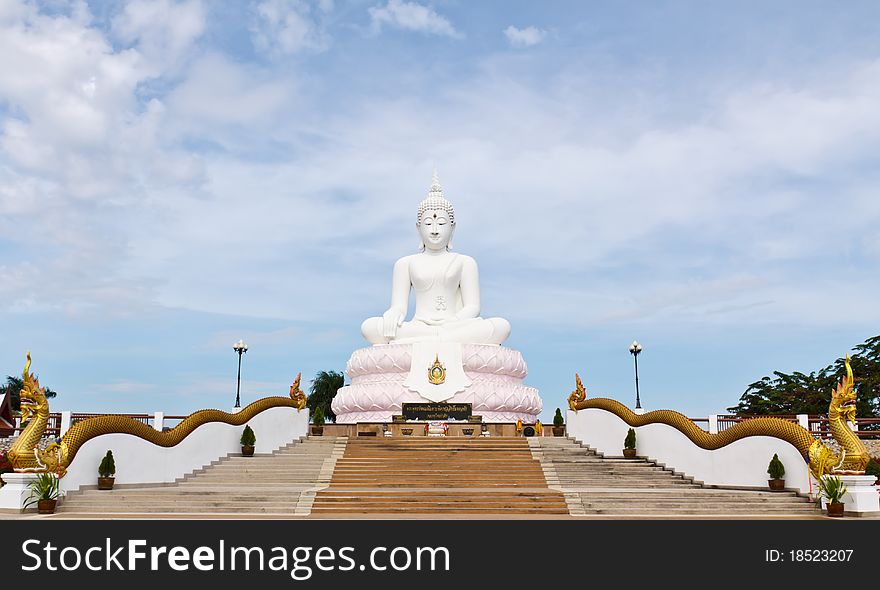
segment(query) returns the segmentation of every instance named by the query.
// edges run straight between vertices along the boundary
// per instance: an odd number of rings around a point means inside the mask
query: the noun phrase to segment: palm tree
[[[344,373],[333,371],[320,371],[311,383],[310,389],[310,393],[307,399],[307,405],[312,415],[315,415],[317,409],[321,408],[326,419],[335,422],[335,415],[331,408],[331,404],[337,392],[344,384]]]

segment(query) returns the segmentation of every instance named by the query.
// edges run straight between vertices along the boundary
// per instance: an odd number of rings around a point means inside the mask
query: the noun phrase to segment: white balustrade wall
[[[785,467],[785,487],[807,494],[811,492],[808,466],[799,452],[793,445],[778,438],[762,436],[744,438],[715,451],[702,450],[676,428],[663,424],[653,424],[635,428],[638,456],[648,458],[708,485],[767,489],[769,477],[766,470],[775,452]],[[567,427],[568,435],[607,456],[622,456],[624,439],[630,426],[613,413],[598,409],[585,409],[576,412],[569,410],[567,414]]]
[[[82,444],[60,485],[64,491],[76,490],[83,486],[95,486],[97,482],[97,468],[108,450],[112,450],[116,466],[115,485],[169,483],[230,454],[241,454],[240,436],[246,425],[237,426],[216,422],[211,422],[198,427],[177,446],[165,448],[128,434],[109,434],[96,437]],[[307,434],[309,410],[298,411],[294,408],[284,406],[267,409],[253,417],[248,423],[256,435],[255,454],[268,454]]]

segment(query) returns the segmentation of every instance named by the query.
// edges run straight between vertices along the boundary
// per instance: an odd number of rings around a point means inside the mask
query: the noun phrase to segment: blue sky
[[[342,370],[351,351],[361,346],[360,322],[387,309],[392,262],[416,249],[415,208],[427,192],[434,163],[457,215],[456,249],[476,257],[481,271],[483,316],[506,316],[514,327],[508,345],[522,350],[549,419],[582,374],[589,393],[634,402],[631,340],[644,343],[639,365],[643,406],[704,416],[735,404],[747,385],[772,371],[818,370],[878,331],[880,272],[880,44],[878,3],[776,2],[410,2],[399,0],[210,3],[197,1],[33,3],[11,0],[0,4],[0,284],[0,374],[19,374],[28,349],[43,382],[60,393],[55,409],[185,413],[204,407],[231,407],[235,392],[235,341],[242,337],[251,347],[243,362],[243,401],[285,392],[298,370],[307,380],[320,370]]]

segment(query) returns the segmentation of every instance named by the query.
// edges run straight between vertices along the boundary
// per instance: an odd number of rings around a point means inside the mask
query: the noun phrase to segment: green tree
[[[840,358],[823,369],[806,374],[799,372],[788,374],[777,371],[749,385],[741,397],[738,405],[728,408],[729,412],[746,415],[787,414],[823,414],[827,413],[833,389],[846,374],[844,358]],[[854,374],[857,397],[857,416],[862,417],[880,417],[880,336],[876,336],[855,347],[850,362]]]
[[[311,383],[306,405],[314,417],[318,408],[321,409],[326,419],[335,422],[335,415],[331,408],[331,404],[338,391],[344,384],[344,373],[333,371],[320,371]]]

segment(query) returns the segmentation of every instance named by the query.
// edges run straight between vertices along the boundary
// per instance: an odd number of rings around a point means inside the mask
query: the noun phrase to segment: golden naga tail
[[[289,394],[290,398],[296,402],[296,406],[299,411],[306,407],[307,397],[300,387],[301,377],[301,372],[297,374],[297,375],[293,383],[290,388]]]
[[[28,371],[31,360],[28,352],[23,378],[25,382],[21,393],[23,422],[27,421],[26,427],[14,442],[8,455],[16,472],[52,472],[63,478],[81,446],[89,440],[103,434],[129,434],[163,447],[171,447],[180,443],[199,426],[212,422],[220,422],[235,426],[243,425],[262,411],[275,407],[291,407],[300,410],[305,407],[305,396],[299,388],[299,376],[292,387],[290,397],[266,397],[252,403],[234,414],[215,409],[200,410],[190,415],[175,427],[167,431],[160,432],[146,424],[125,416],[111,415],[92,417],[73,424],[60,441],[50,443],[44,450],[38,446],[47,426],[49,413],[49,405],[37,380]]]
[[[569,408],[577,413],[578,410],[578,404],[586,400],[586,392],[578,373],[576,373],[576,389],[569,395],[568,400]]]
[[[854,390],[854,380],[848,354],[845,360],[847,374],[832,393],[832,398],[829,408],[829,423],[834,439],[841,448],[840,453],[816,439],[807,429],[790,421],[771,417],[762,417],[745,420],[716,434],[709,434],[681,413],[669,410],[658,410],[639,415],[615,400],[600,398],[586,399],[586,392],[580,378],[576,373],[576,388],[568,398],[570,408],[575,411],[591,408],[602,409],[615,414],[630,426],[636,427],[657,423],[666,424],[680,431],[699,447],[708,450],[716,450],[740,439],[752,436],[768,436],[782,439],[796,447],[809,466],[811,472],[817,479],[826,474],[863,474],[871,458],[863,442],[853,432],[847,423],[856,421],[856,394]]]

